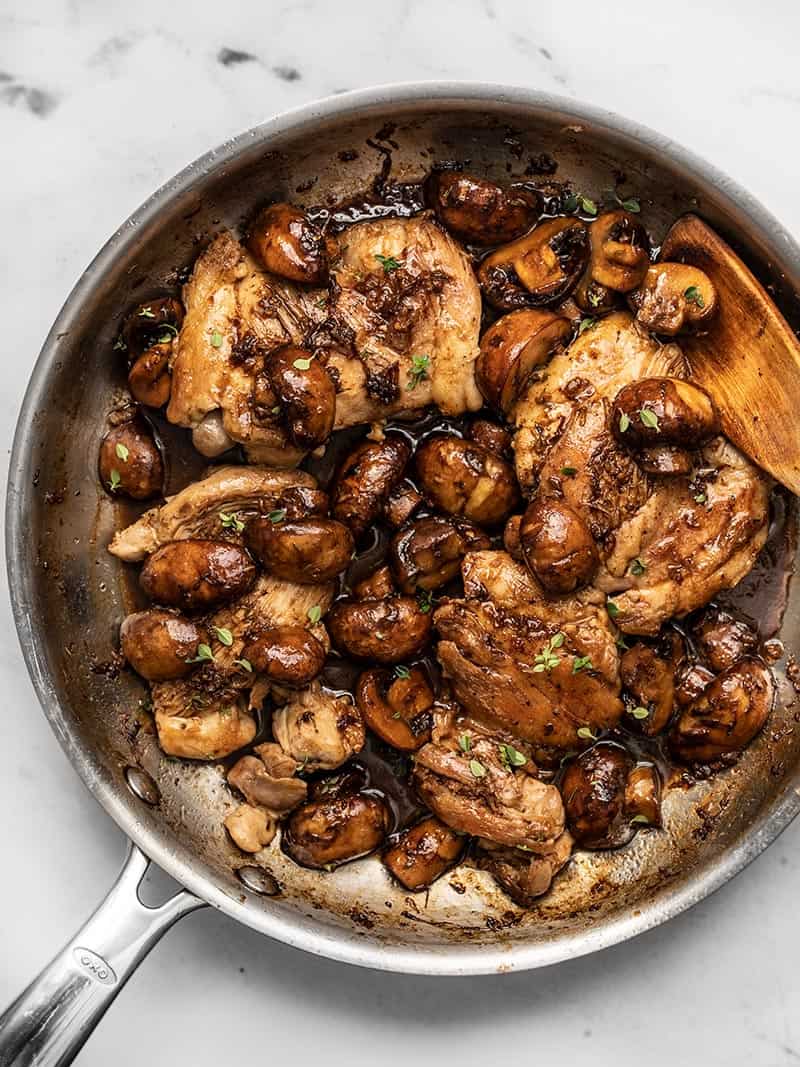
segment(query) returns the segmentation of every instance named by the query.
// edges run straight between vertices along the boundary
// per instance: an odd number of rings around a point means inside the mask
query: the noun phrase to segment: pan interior
[[[721,231],[773,291],[791,323],[800,279],[793,246],[754,222],[750,209],[667,151],[605,124],[601,116],[582,117],[520,98],[410,98],[397,101],[335,105],[257,129],[190,168],[122,228],[84,277],[47,341],[20,425],[9,500],[11,584],[23,647],[51,723],[88,784],[124,829],[176,877],[207,899],[261,930],[315,951],[376,966],[455,973],[536,965],[601,946],[655,923],[716,887],[762,848],[798,810],[800,732],[794,729],[793,691],[782,676],[781,700],[767,728],[736,767],[690,789],[669,789],[664,806],[665,832],[639,833],[631,846],[615,852],[580,853],[537,907],[522,912],[483,873],[461,868],[439,880],[427,894],[409,895],[392,884],[376,857],[322,875],[299,868],[273,849],[265,865],[274,879],[261,882],[273,896],[254,891],[253,861],[233,847],[222,828],[222,816],[233,803],[219,767],[195,765],[164,758],[139,708],[146,693],[129,672],[115,673],[117,630],[129,603],[130,569],[107,555],[106,544],[123,519],[117,505],[97,490],[95,459],[107,412],[124,382],[123,367],[112,351],[117,324],[129,307],[174,285],[207,239],[226,225],[236,229],[260,202],[283,199],[309,205],[341,200],[365,190],[390,152],[394,179],[418,180],[436,159],[469,161],[469,170],[504,180],[524,174],[530,160],[545,151],[558,162],[557,178],[592,196],[613,187],[620,170],[642,203],[644,221],[657,240],[678,214],[695,210]],[[798,596],[791,592],[780,638],[790,653],[798,642]],[[157,785],[158,803],[148,782],[129,769],[143,769]]]

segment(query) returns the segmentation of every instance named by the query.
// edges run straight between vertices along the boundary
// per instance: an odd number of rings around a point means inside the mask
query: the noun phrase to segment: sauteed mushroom
[[[717,303],[716,289],[708,276],[700,269],[685,264],[664,262],[650,266],[639,288],[630,293],[629,302],[638,322],[652,331],[669,336],[673,336],[685,330],[702,328],[715,314]]]
[[[325,647],[306,629],[295,626],[281,626],[265,630],[253,641],[245,647],[241,657],[252,665],[254,671],[278,685],[300,688],[313,680],[321,672],[325,659]]]
[[[666,445],[692,449],[699,448],[719,433],[719,423],[711,398],[703,389],[689,382],[675,378],[643,378],[626,385],[618,392],[611,409],[610,422],[612,431],[619,442],[629,448],[643,448]]]
[[[615,743],[602,742],[588,749],[567,767],[561,786],[568,826],[576,841],[584,848],[614,848],[626,843],[633,835],[639,823],[659,825],[659,779],[653,766],[635,767],[633,759],[627,751]]]
[[[508,463],[481,445],[450,435],[437,435],[426,439],[416,451],[416,467],[421,487],[426,496],[438,507],[452,515],[461,516],[481,525],[493,526],[503,522],[519,501],[519,492],[514,471]]]
[[[107,492],[115,496],[123,496],[138,500],[146,500],[161,494],[164,477],[164,470],[162,458],[151,431],[143,419],[136,417],[111,428],[103,438],[100,446],[98,467],[100,480]]]
[[[490,181],[451,170],[434,170],[425,182],[425,197],[439,220],[449,230],[471,244],[494,245],[513,240],[532,226],[542,211],[542,198],[535,190],[521,187],[504,188]]]
[[[637,219],[625,210],[615,210],[601,215],[589,225],[590,256],[588,272],[593,280],[605,289],[625,293],[639,286],[645,278],[650,264],[649,253],[649,243],[645,229]]]
[[[406,831],[383,855],[383,862],[395,879],[409,891],[415,892],[428,887],[458,861],[465,844],[465,838],[434,817],[429,816]]]
[[[303,584],[317,584],[332,580],[349,565],[354,546],[352,535],[344,523],[324,518],[285,520],[280,509],[270,516],[253,519],[247,524],[246,537],[248,547],[269,573],[281,578]]]
[[[428,641],[431,631],[431,618],[430,605],[425,611],[416,598],[409,596],[397,596],[379,600],[349,601],[341,600],[333,606],[326,620],[333,642],[338,649],[358,659],[370,659],[387,664],[399,663],[419,653]]]
[[[400,589],[406,593],[413,593],[419,588],[427,590],[435,589],[449,581],[458,574],[462,560],[467,551],[489,548],[490,541],[476,525],[468,521],[436,516],[431,516],[419,520],[395,535],[390,543],[390,556],[392,569]]]
[[[336,394],[334,384],[321,362],[308,350],[290,345],[279,349],[269,355],[267,363],[267,373],[276,398],[285,418],[289,435],[296,446],[302,449],[313,449],[327,440],[332,430],[335,416]]]
[[[303,866],[318,869],[331,869],[372,852],[382,844],[390,827],[390,815],[383,801],[375,796],[356,793],[308,803],[297,809],[288,819],[282,843],[284,849],[293,860]]]
[[[154,608],[128,615],[123,621],[120,628],[121,652],[134,670],[149,681],[159,681],[181,678],[191,672],[199,643],[208,643],[208,638],[203,628],[178,613],[162,609]]]
[[[133,363],[128,374],[128,387],[135,400],[148,407],[163,408],[169,400],[171,391],[170,361],[173,347],[172,340],[163,342],[156,342],[144,351]]]
[[[240,547],[229,542],[189,538],[168,543],[149,556],[140,573],[140,583],[145,594],[154,602],[187,610],[206,609],[242,594],[252,585],[256,575],[256,569],[248,553]]]
[[[511,434],[507,428],[487,419],[475,419],[467,429],[467,437],[505,460],[511,455],[512,438]]]
[[[554,498],[536,497],[527,508],[519,528],[519,541],[523,557],[529,568],[547,590],[559,594],[572,592],[590,581],[599,563],[599,555],[593,539],[584,521],[565,501]]]
[[[364,672],[359,678],[356,691],[357,703],[367,725],[383,740],[401,751],[414,752],[430,739],[431,717],[430,710],[434,701],[434,695],[424,671],[420,667],[402,668],[402,673],[383,669],[372,669]]]
[[[675,700],[675,690],[673,666],[657,654],[651,647],[639,642],[623,653],[620,663],[621,682],[630,699],[625,701],[629,718],[627,724],[634,725],[646,736],[654,736],[665,728],[673,711]]]
[[[588,260],[588,242],[587,229],[583,222],[574,218],[554,218],[542,222],[527,235],[499,248],[482,261],[477,272],[478,281],[487,300],[497,308],[508,310],[552,304],[564,299],[579,280]]]
[[[338,471],[334,485],[331,501],[331,511],[334,518],[350,527],[354,537],[358,539],[379,515],[392,490],[400,481],[411,453],[410,445],[398,434],[387,435],[382,442],[364,442],[350,453]]]
[[[509,413],[533,371],[547,362],[556,348],[565,343],[572,333],[572,327],[568,319],[548,311],[523,309],[503,316],[485,331],[480,341],[480,353],[476,366],[476,380],[483,396],[490,405],[501,412]]]
[[[262,210],[251,227],[248,242],[248,247],[257,260],[270,272],[298,283],[312,285],[325,285],[328,279],[328,257],[325,239],[320,230],[297,208],[287,203],[276,203]]]
[[[379,600],[393,596],[397,591],[395,587],[390,566],[382,565],[371,574],[353,587],[353,594],[357,600]]]

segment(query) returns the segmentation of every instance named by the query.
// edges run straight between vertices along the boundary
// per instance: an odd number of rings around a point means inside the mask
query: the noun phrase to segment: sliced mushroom
[[[621,388],[615,397],[610,416],[611,430],[619,443],[631,449],[668,445],[691,449],[700,448],[720,432],[719,421],[711,398],[702,388],[678,378],[654,377],[638,379]]]
[[[542,210],[542,197],[536,190],[520,187],[505,188],[493,182],[451,170],[434,170],[425,182],[425,197],[444,227],[468,243],[483,245],[494,245],[512,240],[532,227]]]
[[[143,418],[136,417],[111,428],[102,439],[99,452],[98,468],[100,480],[107,492],[114,496],[123,496],[138,500],[146,500],[161,494],[164,480],[164,467],[161,455],[152,433]]]
[[[660,476],[679,475],[689,474],[693,470],[694,462],[692,454],[685,449],[672,445],[660,445],[638,450],[636,454],[636,463],[644,472]]]
[[[657,768],[651,764],[639,764],[629,774],[625,791],[625,811],[632,825],[639,824],[648,825],[657,827],[661,825],[661,779]]]
[[[244,549],[230,542],[188,538],[168,543],[149,556],[140,573],[140,584],[146,595],[154,602],[187,610],[206,609],[241,595],[249,589],[256,577],[256,569],[250,556]]]
[[[407,483],[400,483],[389,495],[383,507],[383,514],[389,524],[397,528],[403,526],[411,517],[420,505],[423,499],[421,495],[414,487]]]
[[[429,816],[403,833],[399,839],[382,855],[383,862],[395,879],[409,891],[414,892],[427,888],[457,862],[464,848],[465,838],[434,817]]]
[[[568,319],[549,311],[524,309],[503,316],[485,331],[480,342],[480,352],[476,365],[476,379],[479,389],[489,405],[506,414],[510,412],[533,371],[546,363],[557,348],[565,344],[572,334],[572,327]]]
[[[357,540],[379,516],[392,490],[400,482],[411,454],[410,445],[399,434],[389,434],[380,443],[365,441],[349,454],[337,473],[331,500],[331,512],[333,517],[348,526]]]
[[[427,497],[437,507],[453,515],[461,516],[480,525],[493,526],[503,522],[518,503],[520,496],[514,471],[510,464],[482,446],[452,435],[433,435],[421,443],[416,452],[416,466],[421,488]]]
[[[196,657],[198,644],[209,641],[205,631],[190,620],[174,612],[155,608],[129,615],[123,621],[120,628],[121,651],[132,668],[143,677],[150,681],[161,681],[185,677],[192,669],[192,660]]]
[[[158,344],[171,345],[172,339],[176,336],[182,325],[184,313],[183,305],[174,297],[160,297],[139,305],[128,315],[122,329],[122,341],[130,363],[135,363],[143,353],[153,345]]]
[[[630,292],[642,283],[650,265],[648,236],[642,224],[627,211],[621,209],[602,214],[589,225],[590,255],[588,271],[594,281],[606,289],[622,293]]]
[[[717,292],[711,280],[701,269],[681,263],[664,262],[650,266],[640,286],[629,294],[629,302],[638,322],[655,333],[673,336],[684,330],[697,330],[706,325],[716,312]]]
[[[384,741],[403,752],[414,752],[429,740],[432,720],[430,710],[434,702],[434,695],[425,673],[419,666],[403,670],[401,674],[383,669],[372,669],[364,672],[359,678],[356,690],[356,701],[367,725]]]
[[[277,830],[277,822],[269,813],[262,808],[247,804],[241,804],[223,819],[224,825],[237,847],[247,853],[255,853],[260,851],[271,843]]]
[[[358,659],[369,659],[386,664],[400,663],[420,653],[431,636],[431,610],[424,611],[416,599],[410,596],[397,596],[381,600],[348,601],[342,600],[336,603],[328,614],[326,621],[334,644],[339,650]]]
[[[128,375],[128,387],[135,400],[144,405],[155,409],[164,407],[170,399],[171,387],[170,361],[173,347],[172,340],[154,343],[148,348],[132,363]]]
[[[330,581],[348,567],[354,548],[353,538],[347,526],[333,519],[319,518],[288,520],[282,518],[280,510],[271,517],[262,517],[248,521],[246,533],[247,545],[268,572],[278,577],[301,584],[315,584]]]
[[[684,708],[694,703],[716,677],[714,673],[701,664],[695,663],[684,670],[677,679],[675,691],[675,701],[680,707]]]
[[[530,504],[522,518],[519,530],[519,538],[522,554],[528,567],[548,591],[559,594],[569,593],[589,583],[599,565],[599,555],[594,541],[583,519],[563,500],[546,497],[536,497]]]
[[[402,592],[413,593],[419,588],[430,590],[436,589],[458,575],[463,556],[469,551],[490,548],[489,538],[475,524],[468,521],[438,516],[431,516],[419,520],[394,536],[390,544],[390,558],[393,573]]]
[[[593,317],[605,314],[613,310],[617,305],[616,294],[611,290],[600,284],[592,278],[590,268],[587,269],[573,291],[571,298],[580,310]]]
[[[271,385],[286,422],[289,435],[296,446],[301,449],[312,449],[324,443],[330,435],[334,424],[336,401],[336,392],[333,381],[322,364],[311,351],[291,345],[287,345],[269,354],[267,365],[267,371]]]
[[[731,756],[745,748],[761,730],[771,710],[774,697],[774,684],[768,668],[759,660],[753,657],[745,657],[723,672],[705,688],[701,695],[685,709],[674,725],[669,738],[670,749],[677,758],[686,763],[707,763]]]
[[[646,736],[651,737],[661,732],[666,726],[672,714],[675,700],[674,666],[661,657],[648,645],[639,642],[623,653],[620,663],[620,675],[625,692],[623,695],[627,714],[626,725],[635,727]]]
[[[328,254],[324,235],[299,209],[288,203],[276,203],[262,210],[251,227],[247,245],[251,252],[267,271],[301,284],[324,285],[328,279]]]
[[[374,851],[383,843],[390,826],[390,814],[384,802],[375,796],[356,793],[308,803],[291,814],[286,824],[282,847],[297,864],[314,869],[330,869]]]
[[[587,263],[589,254],[587,228],[579,219],[559,217],[542,222],[527,235],[499,248],[482,261],[477,272],[478,281],[488,301],[497,308],[509,310],[525,307],[538,307],[563,300],[578,281]]]
[[[299,688],[311,682],[322,670],[325,660],[325,649],[317,638],[306,629],[294,626],[281,626],[266,630],[243,649],[242,658],[248,661],[256,672],[278,685]]]

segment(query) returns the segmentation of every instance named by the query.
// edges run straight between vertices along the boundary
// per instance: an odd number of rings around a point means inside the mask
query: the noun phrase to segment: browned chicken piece
[[[616,530],[613,549],[606,555],[594,583],[611,598],[615,624],[626,633],[655,635],[669,617],[681,617],[705,604],[720,591],[735,586],[750,570],[768,537],[770,480],[723,438],[716,438],[702,450],[694,475],[662,480],[643,506]]]
[[[256,721],[244,708],[240,697],[235,692],[215,697],[204,695],[205,706],[201,711],[200,704],[182,704],[179,694],[160,691],[174,687],[180,687],[184,684],[164,682],[153,686],[154,715],[160,747],[167,755],[202,760],[219,759],[249,744],[256,734]]]
[[[311,509],[319,493],[315,479],[305,472],[277,470],[261,467],[223,466],[214,469],[208,476],[188,486],[170,498],[163,504],[147,511],[136,522],[116,533],[108,547],[111,553],[127,562],[140,561],[166,543],[187,538],[232,538],[239,524],[246,525],[248,519],[294,503],[300,510]]]
[[[475,383],[474,365],[477,358],[481,307],[480,292],[468,258],[461,248],[434,223],[425,218],[384,220],[362,223],[347,229],[340,258],[334,266],[335,292],[332,314],[352,332],[353,343],[364,364],[361,386],[350,395],[338,395],[336,427],[370,421],[391,411],[434,404],[450,416],[482,407],[482,398]]]
[[[681,350],[674,344],[661,345],[633,321],[629,313],[622,311],[610,314],[579,335],[568,348],[556,353],[546,365],[536,370],[514,409],[513,416],[517,429],[514,446],[518,478],[524,490],[532,490],[537,484],[538,476],[551,448],[564,432],[576,412],[590,400],[612,401],[623,386],[639,378],[658,376],[686,377],[687,366]]]
[[[277,822],[264,808],[245,803],[240,805],[224,818],[223,823],[235,844],[243,851],[249,853],[256,853],[271,843],[277,830]]]
[[[242,443],[250,461],[293,467],[304,454],[290,441],[280,406],[263,374],[268,355],[283,345],[292,344],[316,350],[337,390],[334,430],[379,419],[400,410],[420,408],[434,401],[449,415],[479,408],[482,402],[474,381],[481,307],[477,283],[465,253],[433,223],[425,219],[396,219],[362,223],[349,229],[340,259],[334,265],[333,297],[329,300],[324,290],[298,286],[261,270],[247,251],[228,233],[221,234],[200,256],[183,294],[186,311],[172,371],[172,390],[167,416],[171,422],[193,429],[196,446],[207,455],[219,454],[234,443]]]
[[[546,599],[532,577],[504,551],[469,553],[463,566],[466,599],[448,601],[436,611],[433,622],[439,634],[438,658],[456,698],[472,716],[494,728],[502,728],[534,745],[538,758],[550,757],[553,751],[579,745],[578,729],[610,729],[619,721],[623,708],[620,698],[619,657],[614,635],[601,595],[590,589],[568,598]]]
[[[535,853],[528,851],[497,845],[485,839],[480,840],[476,857],[479,868],[489,871],[503,890],[521,907],[531,907],[536,899],[548,891],[555,876],[565,867],[571,856],[574,842],[569,832],[565,830],[552,845]]]
[[[491,732],[471,719],[457,718],[453,708],[437,712],[432,741],[416,753],[413,780],[419,796],[440,820],[454,829],[511,847],[519,846],[537,852],[548,850],[564,831],[564,809],[558,788],[541,781],[529,749],[520,742],[509,742],[507,735]]]
[[[284,752],[309,771],[336,769],[363,747],[365,740],[365,727],[359,710],[348,697],[335,695],[323,689],[316,680],[301,691],[279,690],[273,689],[273,696],[278,700],[285,698],[286,702],[272,712],[272,732]]]

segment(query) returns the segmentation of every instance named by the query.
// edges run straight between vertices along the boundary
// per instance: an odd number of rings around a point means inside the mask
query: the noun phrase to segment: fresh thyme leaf
[[[593,665],[590,656],[583,656],[581,657],[575,657],[573,661],[572,673],[576,674],[585,669],[593,670]]]
[[[226,628],[220,628],[216,626],[212,626],[212,628],[220,642],[226,647],[230,647],[233,643],[233,636],[230,630]]]
[[[588,329],[592,327],[596,323],[596,319],[592,317],[585,317],[580,320],[578,328],[578,336],[579,336]]]
[[[554,654],[554,649],[562,646],[564,641],[564,634],[560,632],[552,636],[545,645],[541,653],[537,654],[535,658],[535,664],[533,668],[534,673],[540,673],[549,672],[560,664],[560,658]]]
[[[471,749],[471,739],[470,735],[466,733],[462,733],[457,740],[460,748],[463,752],[468,753]]]
[[[429,613],[434,605],[435,599],[433,595],[430,591],[418,588],[417,593],[417,600],[420,611],[425,614]]]
[[[690,286],[685,290],[684,295],[685,298],[688,303],[693,303],[701,309],[705,307],[705,302],[702,294],[700,290],[697,286]]]
[[[707,500],[706,493],[699,493],[694,496],[694,501],[699,504],[704,504]]]
[[[631,563],[629,569],[631,574],[635,576],[639,576],[645,573],[647,568],[637,556]]]
[[[569,213],[573,212],[577,209],[579,202],[578,196],[572,192],[563,200],[563,209],[565,213]]]
[[[607,612],[612,619],[616,618],[619,614],[620,610],[616,603],[609,599],[606,602]]]
[[[615,197],[619,205],[625,210],[632,213],[639,213],[641,209],[640,201],[635,197],[631,197],[623,199],[615,191]]]
[[[569,466],[565,466],[561,468],[561,475],[568,477],[574,477],[577,473],[577,468]]]
[[[624,651],[629,649],[630,647],[627,643],[623,634],[622,633],[618,633],[615,639],[615,643],[617,647]]]
[[[209,645],[201,642],[197,647],[197,653],[195,657],[187,660],[186,663],[205,662],[214,662],[215,658],[213,653]]]
[[[578,204],[585,214],[596,217],[598,210],[596,202],[590,198],[580,194],[577,197]]]
[[[408,679],[410,676],[410,672],[408,668],[401,665],[399,665],[394,668],[394,674],[396,678],[401,679]]]
[[[129,455],[129,450],[127,446],[120,442],[118,442],[115,447],[115,452],[117,457],[124,462],[127,462]]]
[[[380,254],[375,254],[376,260],[380,263],[383,268],[385,273],[388,274],[400,268],[403,264],[393,256],[384,256]]]
[[[565,636],[563,632],[557,632],[551,639],[550,643],[552,648],[558,648],[562,646],[565,640]]]
[[[268,513],[267,517],[273,524],[277,524],[283,521],[286,516],[286,508],[279,508]]]
[[[507,766],[511,768],[524,766],[528,761],[525,755],[510,744],[499,744],[500,760]]]
[[[409,379],[407,387],[407,391],[413,391],[419,383],[429,377],[428,372],[430,358],[427,354],[422,356],[412,356],[412,366],[409,375]]]
[[[307,615],[309,620],[312,625],[316,625],[320,621],[322,612],[320,605],[315,605],[308,609]]]
[[[650,821],[645,815],[641,814],[636,814],[630,821],[631,824],[641,824],[650,825]]]
[[[174,325],[166,323],[159,327],[166,332],[157,337],[157,343],[163,344],[171,342],[173,338],[178,336],[178,330]]]
[[[126,351],[127,347],[126,343],[121,338],[117,338],[113,346],[113,350],[117,350]]]
[[[152,318],[156,317],[152,310],[149,306],[145,306],[140,309],[138,313],[139,317]]]
[[[108,485],[111,492],[115,492],[120,485],[121,479],[119,471],[113,468],[110,472],[110,479]]]
[[[301,357],[293,361],[293,365],[296,369],[304,371],[309,370],[311,365],[312,360],[311,357]]]
[[[641,706],[637,706],[631,710],[630,714],[637,720],[643,720],[649,717],[649,712],[647,708]]]
[[[242,533],[245,528],[245,524],[240,519],[236,513],[230,513],[220,512],[219,516],[221,524],[224,529],[229,529],[236,533]]]
[[[646,408],[642,408],[639,413],[640,420],[646,427],[654,429],[657,431],[659,428],[658,416],[650,409]]]
[[[625,413],[621,413],[619,420],[619,430],[623,433],[627,431],[630,425],[630,417]]]
[[[474,777],[481,778],[486,775],[486,769],[484,765],[476,759],[472,759],[469,763],[469,768]]]
[[[252,665],[248,659],[242,658],[233,661],[235,665],[240,667],[244,670],[249,673],[253,673],[253,669]]]
[[[595,308],[599,307],[603,300],[603,295],[592,289],[587,290],[587,298],[590,305]]]
[[[213,331],[211,335],[210,342],[213,347],[218,348],[222,346],[223,341],[223,337],[221,333],[217,331]]]
[[[584,740],[597,740],[597,736],[593,733],[590,727],[584,726],[577,729],[577,736]]]

